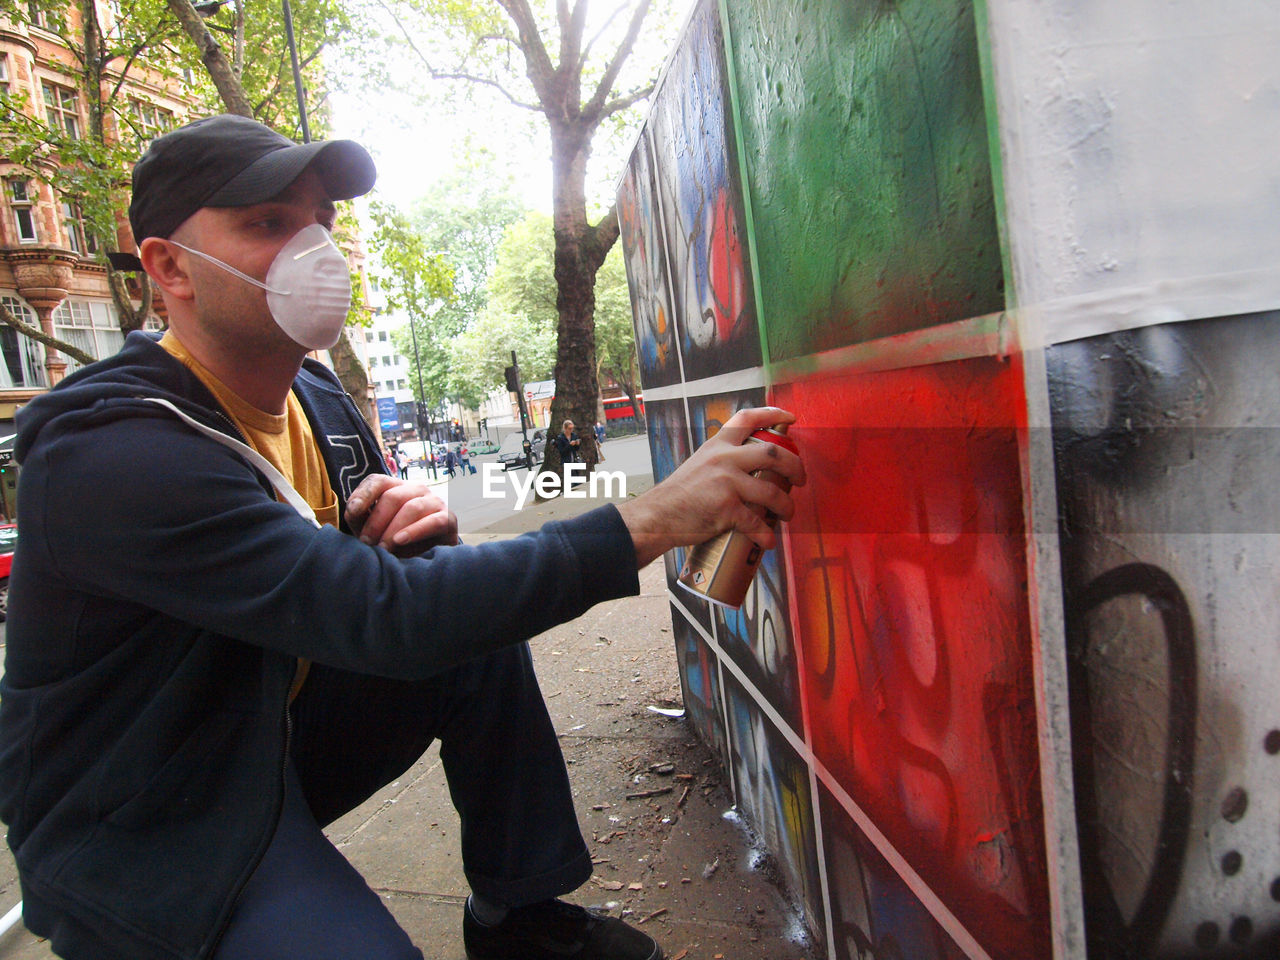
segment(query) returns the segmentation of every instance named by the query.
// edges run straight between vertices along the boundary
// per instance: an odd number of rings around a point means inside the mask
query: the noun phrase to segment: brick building
[[[123,340],[116,308],[96,240],[77,207],[13,160],[13,141],[0,129],[0,303],[18,319],[100,358],[117,351]],[[73,50],[62,40],[49,13],[32,3],[25,18],[0,14],[0,92],[9,95],[8,105],[74,139],[87,137],[89,118],[83,75]],[[76,361],[4,324],[0,326],[0,460],[8,460],[14,411],[36,394],[50,387],[79,365]],[[128,110],[131,129],[120,131],[108,115],[103,135],[116,142],[137,141],[140,150],[150,138],[186,120],[192,109],[188,101],[157,73],[133,65],[117,96],[117,104]],[[0,509],[6,518],[14,517],[14,469],[0,473]],[[71,4],[62,13],[69,36],[80,32],[79,7]],[[115,28],[115,4],[103,3],[98,15],[104,32]],[[119,240],[123,249],[133,249],[122,210]],[[122,78],[110,68],[103,78],[103,88],[114,87]],[[158,327],[160,322],[152,316],[146,325]]]
[[[85,139],[91,118],[84,74],[75,51],[61,37],[83,37],[80,5],[71,2],[62,11],[63,23],[51,22],[46,3],[18,4],[26,16],[0,12],[0,94],[8,95],[0,110],[0,266],[0,302],[12,316],[99,359],[117,352],[124,340],[105,262],[80,210],[27,167],[15,162],[14,115],[4,116],[4,109],[16,110],[70,138]],[[144,58],[132,62],[122,79],[119,65],[125,61],[113,59],[102,76],[103,98],[114,96],[114,110],[104,111],[103,139],[140,154],[152,138],[189,120],[216,112],[220,105],[195,102],[189,92],[188,75],[149,69]],[[0,322],[0,522],[16,518],[16,467],[12,463],[13,416],[19,407],[81,365],[76,360]],[[109,39],[117,29],[118,4],[110,0],[95,0],[100,30]],[[116,213],[116,240],[120,250],[135,250],[125,208]],[[364,254],[358,239],[343,243],[354,274],[364,280]],[[349,337],[361,363],[369,363],[363,335]],[[146,319],[145,328],[160,329],[163,321],[153,314]],[[40,161],[47,168],[56,169],[56,160]],[[139,294],[136,280],[130,279],[132,294]],[[372,390],[365,405],[373,410]],[[154,308],[164,310],[157,296]]]

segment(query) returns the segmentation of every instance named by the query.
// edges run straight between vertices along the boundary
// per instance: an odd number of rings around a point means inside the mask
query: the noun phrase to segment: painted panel
[[[727,4],[754,229],[769,357],[778,360],[999,310],[1004,306],[1002,268],[995,216],[972,4],[964,0],[829,0],[804,4],[788,0]]]
[[[721,694],[720,671],[718,660],[703,636],[679,608],[673,606],[672,615],[684,705],[689,723],[703,741],[715,751],[725,769],[730,769],[730,754]]]
[[[727,124],[723,40],[715,4],[702,3],[691,18],[683,40],[668,63],[664,84],[655,98],[650,126],[666,248],[670,257],[673,300],[685,380],[692,381],[731,370],[759,367],[761,359],[754,295],[746,256],[742,197]]]
[[[701,3],[650,115],[651,181],[662,215],[642,225],[666,248],[698,234],[695,220],[678,221],[682,180],[698,185],[737,149],[746,235],[738,243],[757,280],[762,383],[772,401],[794,410],[811,483],[796,494],[800,510],[742,614],[708,614],[682,663],[692,699],[720,696],[707,677],[724,677],[735,764],[751,816],[779,821],[757,771],[805,764],[820,783],[821,902],[807,907],[811,925],[830,921],[829,957],[1126,960],[1280,957],[1280,721],[1271,687],[1280,666],[1272,625],[1280,619],[1280,380],[1280,232],[1280,5],[1249,0],[1139,0],[1118,4],[950,0],[721,1],[725,78],[707,47],[715,33],[709,1]],[[658,388],[690,414],[681,440],[655,445],[655,461],[677,462],[751,393],[700,398],[706,375],[744,368],[742,347],[708,341],[696,364]],[[709,271],[688,253],[668,257],[672,290],[704,289]],[[791,643],[771,644],[761,610],[790,618]],[[702,705],[696,721],[723,750],[725,717]],[[700,348],[679,334],[675,353]]]
[[[793,615],[803,657],[802,685],[813,752],[897,850],[992,957],[1048,956],[1049,923],[1032,672],[1019,439],[1025,419],[1021,369],[1015,361],[980,359],[873,373],[832,374],[778,387],[773,398],[800,418],[793,434],[804,453],[809,483],[796,491],[797,515],[785,530],[794,583]]]
[[[668,477],[691,453],[689,426],[683,399],[653,400],[646,403],[646,417],[655,483]],[[705,603],[682,596],[680,601],[700,625],[705,635],[711,636],[713,628],[712,616]],[[677,576],[684,563],[686,548],[678,548],[664,554],[664,564],[668,588],[673,591],[677,589]]]
[[[951,938],[829,792],[820,788],[821,814],[828,875],[831,888],[830,905],[835,957],[839,960],[961,960],[965,955]]]
[[[1273,633],[1280,609],[1280,487],[1273,476],[1280,457],[1280,311],[1267,314],[1143,328],[1055,346],[1048,354],[1058,468],[1076,791],[1090,957],[1280,957],[1280,717],[1274,692],[1280,657]]]
[[[642,133],[630,158],[618,191],[617,202],[619,237],[623,250],[636,335],[638,361],[642,383],[650,388],[678,382],[681,378],[670,290],[666,249],[657,205],[651,147],[647,129]]]
[[[1011,264],[1016,304],[1037,313],[1051,342],[1134,326],[1271,309],[1280,301],[1280,231],[1280,163],[1280,4],[1256,0],[1142,0],[1083,4],[1075,0],[993,0],[987,4]]]
[[[688,425],[683,400],[649,400],[645,404],[645,414],[648,427],[648,436],[655,482],[660,482],[672,473],[691,453]]]
[[[688,602],[709,613],[715,620],[717,641],[726,654],[741,668],[773,707],[795,731],[801,728],[798,673],[790,623],[785,556],[782,550],[772,550],[762,557],[758,573],[741,608],[735,611],[691,596]],[[764,390],[750,390],[689,399],[692,438],[695,448],[717,433],[720,427],[739,409],[765,404]]]
[[[814,922],[810,925],[815,932],[824,929],[825,912],[818,871],[813,806],[808,767],[741,685],[731,676],[726,679],[728,710],[731,723],[734,782],[737,805],[749,816],[751,827],[764,847],[762,854],[772,858],[778,869],[783,888]]]

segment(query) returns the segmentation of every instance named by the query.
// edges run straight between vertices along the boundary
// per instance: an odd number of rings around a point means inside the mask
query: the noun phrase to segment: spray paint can
[[[688,548],[686,560],[676,580],[681,586],[711,602],[734,608],[741,606],[757,569],[763,550],[742,532],[731,529],[701,544]],[[787,435],[787,424],[778,425],[754,431],[745,442],[750,443],[774,443],[798,454],[796,444]],[[790,491],[790,482],[783,476],[767,469],[754,471],[753,476],[769,481],[786,491]],[[776,523],[777,516],[766,511],[764,518],[771,527]]]

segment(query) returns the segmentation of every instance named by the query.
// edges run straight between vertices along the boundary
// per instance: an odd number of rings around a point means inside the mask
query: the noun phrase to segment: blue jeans
[[[521,644],[478,659],[426,681],[409,682],[359,675],[314,664],[292,709],[294,730],[284,812],[268,852],[247,886],[215,955],[215,960],[419,960],[421,956],[378,897],[324,836],[321,829],[403,774],[437,738],[453,804],[460,815],[462,864],[472,890],[489,900],[516,906],[563,895],[589,879],[592,864],[578,825],[560,747],[535,678],[527,645]]]

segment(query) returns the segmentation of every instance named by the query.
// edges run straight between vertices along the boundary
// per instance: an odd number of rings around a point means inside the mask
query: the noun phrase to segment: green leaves
[[[381,263],[370,270],[385,298],[388,311],[404,311],[411,317],[426,318],[434,305],[452,298],[454,287],[454,269],[443,252],[428,249],[427,239],[412,223],[406,214],[385,202],[372,201],[368,209],[376,227],[369,240]]]

